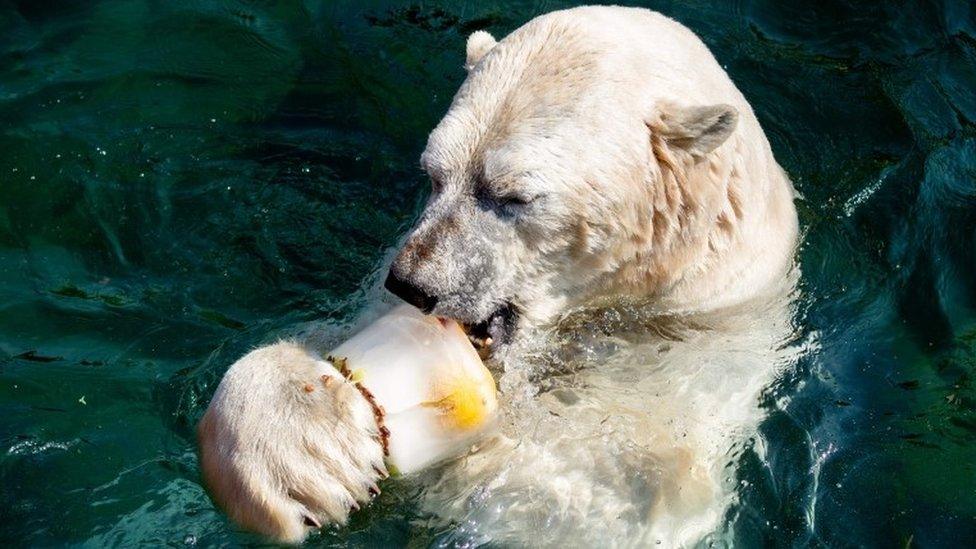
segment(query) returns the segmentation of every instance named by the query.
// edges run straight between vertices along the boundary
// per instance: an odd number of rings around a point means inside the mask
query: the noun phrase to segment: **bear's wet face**
[[[533,250],[522,234],[531,222],[528,210],[534,207],[531,199],[500,194],[483,183],[465,181],[463,174],[448,184],[436,185],[422,217],[393,262],[386,281],[387,290],[427,313],[458,320],[481,338],[507,342],[511,340],[520,308],[533,284],[524,277],[538,252]]]
[[[646,81],[646,75],[626,71],[614,56],[602,56],[572,24],[527,48],[518,32],[497,43],[482,35],[469,45],[469,74],[444,117],[430,135],[420,163],[432,181],[432,192],[420,219],[391,266],[386,288],[427,313],[452,318],[491,339],[510,341],[520,327],[547,322],[570,307],[607,292],[632,291],[653,293],[655,280],[664,286],[707,237],[713,200],[687,194],[680,169],[704,161],[736,128],[737,112],[726,104],[691,107],[635,99],[634,85]],[[666,167],[677,174],[666,182],[662,175]],[[662,251],[679,257],[659,257]]]

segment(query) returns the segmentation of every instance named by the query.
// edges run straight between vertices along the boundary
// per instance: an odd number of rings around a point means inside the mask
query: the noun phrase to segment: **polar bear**
[[[758,396],[788,361],[797,222],[792,185],[776,161],[752,109],[704,45],[690,30],[661,14],[638,8],[582,7],[540,15],[500,41],[479,30],[467,39],[466,78],[440,124],[433,130],[420,160],[434,186],[427,206],[390,266],[384,287],[425,312],[465,323],[475,338],[491,347],[507,413],[499,434],[474,453],[411,480],[424,484],[422,503],[431,515],[454,525],[458,543],[630,546],[659,542],[674,546],[693,544],[716,528],[734,494],[727,467],[761,420]],[[342,521],[375,493],[375,479],[385,475],[366,409],[342,383],[304,395],[283,396],[276,380],[318,372],[327,348],[313,337],[253,351],[235,365],[236,379],[224,380],[200,426],[201,466],[211,492],[241,523],[281,540],[297,541],[322,524]],[[321,448],[314,433],[344,441],[340,448]]]

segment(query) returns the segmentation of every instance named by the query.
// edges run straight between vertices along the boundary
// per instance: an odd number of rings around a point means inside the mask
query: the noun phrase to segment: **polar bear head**
[[[650,293],[693,263],[711,226],[726,203],[727,193],[705,180],[729,174],[716,153],[736,130],[738,110],[724,103],[689,104],[683,90],[694,82],[684,74],[665,74],[650,61],[680,62],[682,57],[628,41],[625,30],[607,30],[583,18],[559,12],[535,19],[498,43],[488,33],[477,31],[467,40],[467,77],[443,119],[430,135],[420,163],[432,181],[432,193],[422,215],[391,266],[385,287],[423,310],[486,329],[494,338],[508,339],[519,318],[545,322],[564,308],[606,291],[636,290]],[[680,53],[717,66],[705,48],[688,32],[694,51]]]

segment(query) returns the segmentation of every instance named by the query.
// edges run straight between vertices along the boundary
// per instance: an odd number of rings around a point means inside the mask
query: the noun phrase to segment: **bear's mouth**
[[[486,359],[496,345],[510,343],[514,337],[519,315],[517,308],[510,302],[506,302],[480,322],[461,324],[472,343],[482,357]]]

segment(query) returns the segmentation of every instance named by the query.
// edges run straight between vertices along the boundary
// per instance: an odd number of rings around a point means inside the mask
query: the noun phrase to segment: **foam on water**
[[[641,304],[624,304],[570,314],[554,331],[540,334],[499,359],[504,419],[500,434],[479,444],[475,453],[415,478],[424,510],[438,523],[457,526],[440,544],[471,546],[483,543],[604,546],[689,545],[718,530],[736,495],[735,464],[741,451],[753,441],[764,412],[760,407],[760,393],[795,362],[801,350],[795,343],[788,289],[776,297],[718,314],[690,316],[657,315]]]

